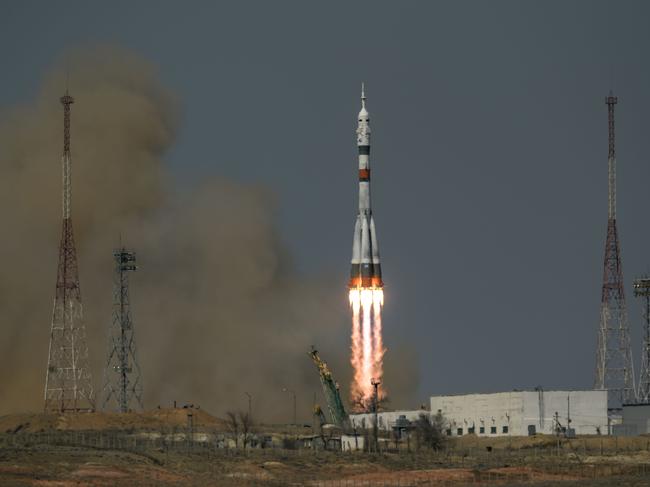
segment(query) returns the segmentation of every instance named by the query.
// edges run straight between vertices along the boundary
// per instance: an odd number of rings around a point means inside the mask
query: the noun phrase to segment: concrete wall
[[[480,436],[527,436],[529,426],[534,426],[536,432],[550,434],[554,432],[554,415],[558,411],[560,425],[567,426],[567,410],[570,403],[571,426],[575,429],[577,434],[597,434],[599,427],[602,434],[607,434],[607,391],[590,391],[545,391],[541,394],[542,412],[540,416],[540,393],[536,391],[517,391],[488,394],[475,394],[431,397],[431,411],[434,415],[439,409],[448,422],[452,436],[465,435],[472,432]]]
[[[521,434],[527,434],[528,425],[535,425],[537,433],[554,434],[555,413],[558,412],[558,421],[562,427],[567,427],[567,419],[570,415],[571,420],[570,427],[574,429],[577,434],[608,434],[607,399],[607,392],[603,390],[587,390],[583,391],[528,391],[522,392],[524,400],[524,415],[522,420],[525,430]],[[540,402],[543,407],[542,413],[540,416]]]
[[[462,436],[472,432],[481,436],[499,436],[512,434],[519,435],[521,430],[524,404],[522,395],[519,391],[489,394],[476,394],[445,396],[431,396],[431,411],[434,415],[440,410],[448,423],[449,430],[452,436]]]
[[[622,424],[623,428],[619,428],[619,430],[624,430],[619,435],[633,435],[650,433],[650,405],[646,404],[641,404],[639,405],[624,405],[622,413]]]

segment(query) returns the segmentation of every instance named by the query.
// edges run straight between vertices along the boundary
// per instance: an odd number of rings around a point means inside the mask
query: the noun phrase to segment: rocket
[[[371,132],[369,114],[366,108],[366,99],[364,86],[362,83],[361,98],[361,109],[358,116],[358,126],[356,132],[357,136],[359,177],[359,206],[354,231],[349,289],[364,288],[383,288],[379,252],[374,221],[371,208],[370,187],[370,168],[369,164],[370,144],[370,136]]]

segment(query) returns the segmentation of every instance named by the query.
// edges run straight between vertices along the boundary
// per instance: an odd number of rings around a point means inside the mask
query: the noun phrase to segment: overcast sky
[[[406,342],[417,349],[421,366],[420,396],[451,392],[501,391],[516,388],[590,388],[593,382],[607,208],[607,115],[604,98],[611,87],[617,95],[618,217],[636,367],[640,366],[640,303],[631,295],[631,279],[650,270],[648,210],[650,98],[650,3],[638,1],[561,1],[331,2],[285,1],[181,2],[5,2],[0,12],[0,57],[3,61],[0,108],[31,99],[48,68],[70,47],[115,43],[157,64],[162,82],[177,95],[182,111],[179,138],[167,159],[179,184],[187,187],[207,173],[267,186],[277,194],[278,231],[301,273],[317,275],[339,289],[345,301],[357,194],[355,131],[361,81],[365,81],[372,127],[373,205],[386,286],[385,325],[387,347]]]

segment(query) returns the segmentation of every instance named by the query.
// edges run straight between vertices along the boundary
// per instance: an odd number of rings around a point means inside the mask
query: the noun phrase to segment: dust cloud
[[[274,195],[264,188],[232,182],[215,175],[184,189],[177,189],[163,157],[175,141],[180,103],[159,81],[155,67],[134,54],[118,49],[104,47],[71,52],[48,74],[33,100],[0,113],[0,210],[5,228],[0,243],[4,263],[0,281],[0,413],[41,410],[61,223],[61,194],[62,110],[59,100],[69,78],[70,94],[76,99],[72,107],[72,214],[95,391],[99,390],[106,348],[105,337],[110,318],[112,254],[121,234],[126,244],[137,252],[140,270],[132,277],[132,304],[147,407],[192,403],[217,414],[246,407],[245,391],[252,393],[259,420],[288,421],[289,399],[281,388],[295,389],[299,398],[299,416],[308,419],[314,390],[320,392],[316,371],[306,354],[311,344],[319,344],[347,395],[350,373],[348,361],[349,319],[345,289],[328,286],[316,278],[307,279],[292,270],[291,260],[276,233]],[[386,374],[395,397],[411,407],[418,376],[412,352],[396,350],[386,355]]]

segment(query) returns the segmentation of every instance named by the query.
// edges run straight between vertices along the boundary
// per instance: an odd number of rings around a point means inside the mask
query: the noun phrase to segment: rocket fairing
[[[383,288],[381,273],[381,267],[374,220],[372,214],[370,192],[370,169],[369,165],[370,143],[370,125],[369,114],[366,108],[366,100],[364,87],[362,83],[361,102],[361,109],[358,116],[357,138],[359,175],[359,206],[354,231],[349,289],[364,288]]]

